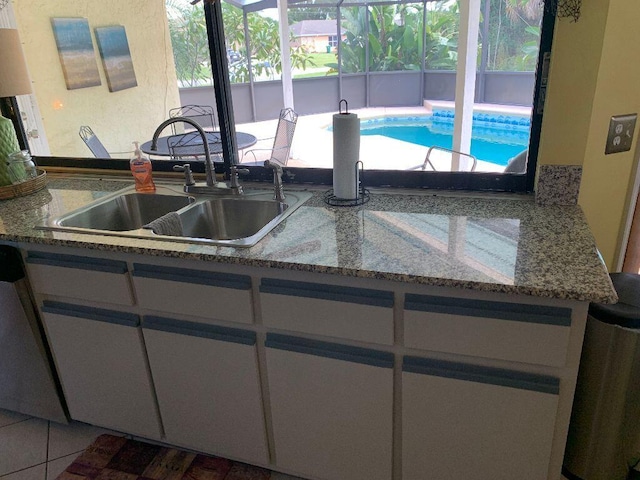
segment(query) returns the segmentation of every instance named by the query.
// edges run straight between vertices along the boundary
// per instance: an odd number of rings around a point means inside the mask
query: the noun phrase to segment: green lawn
[[[311,59],[317,67],[324,66],[331,63],[337,63],[337,57],[335,53],[313,53],[309,55]]]
[[[293,78],[297,79],[301,78],[322,77],[327,76],[325,73],[319,72],[314,72],[310,73],[304,73],[298,74],[300,73],[294,73]],[[336,73],[333,73],[329,76],[333,76],[337,75],[337,71]]]
[[[326,64],[335,64],[337,60],[335,53],[311,53],[309,59],[313,61],[313,66],[310,61],[307,64],[307,70],[295,69],[293,73],[293,78],[303,78],[325,76],[329,68]]]

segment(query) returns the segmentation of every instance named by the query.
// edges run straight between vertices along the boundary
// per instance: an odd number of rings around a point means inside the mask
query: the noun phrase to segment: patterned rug
[[[110,435],[101,435],[55,480],[267,480],[271,478],[271,471],[221,458],[197,454],[150,444]]]

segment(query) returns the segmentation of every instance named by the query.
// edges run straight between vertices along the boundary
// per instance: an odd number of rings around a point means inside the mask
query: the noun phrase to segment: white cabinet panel
[[[571,323],[571,310],[567,308],[487,301],[407,294],[405,301],[404,324],[404,345],[412,348],[552,366],[565,366]]]
[[[126,305],[134,305],[126,262],[87,257],[36,252],[29,252],[26,263],[30,281],[35,292],[49,295],[60,296],[88,301]]]
[[[557,409],[559,381],[552,377],[405,356],[402,377],[402,471],[404,480],[422,480],[427,479],[450,480],[468,479],[481,480],[538,480],[547,478]]]
[[[138,315],[50,301],[45,301],[42,308],[45,327],[72,419],[154,439],[161,439],[161,431],[150,376],[147,367],[146,356]]]
[[[316,478],[331,480],[387,480],[391,478],[392,460],[393,355],[377,351],[331,344],[270,333],[267,337],[267,365],[276,459],[276,466]]]
[[[290,331],[391,345],[394,341],[393,318],[393,293],[387,291],[263,278],[260,287],[260,294],[263,323],[267,326]]]
[[[255,333],[241,330],[211,326],[159,317],[144,316],[143,331],[167,442],[206,452],[254,463],[265,464],[269,461],[258,371]]]
[[[253,314],[250,276],[188,269],[135,264],[132,275],[138,302],[142,307],[156,311],[196,316],[205,319],[215,319],[249,324],[253,323]]]

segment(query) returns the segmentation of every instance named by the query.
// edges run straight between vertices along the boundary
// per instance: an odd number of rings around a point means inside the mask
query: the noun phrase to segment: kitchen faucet
[[[210,150],[207,137],[205,132],[197,122],[187,117],[173,117],[162,122],[155,131],[152,138],[150,149],[153,151],[157,150],[157,143],[161,132],[169,125],[174,123],[183,122],[193,126],[197,131],[202,139],[205,158],[206,183],[204,185],[194,182],[188,164],[174,167],[174,169],[185,172],[185,181],[184,192],[189,193],[216,194],[243,194],[242,186],[238,182],[238,173],[248,173],[247,169],[239,169],[234,165],[231,166],[230,177],[231,181],[229,186],[224,182],[217,182],[215,178],[215,168],[210,154]]]

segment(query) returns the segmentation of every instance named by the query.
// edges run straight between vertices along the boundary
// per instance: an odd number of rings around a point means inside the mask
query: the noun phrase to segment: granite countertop
[[[323,189],[315,190],[313,197],[252,248],[237,248],[37,230],[33,227],[47,216],[56,216],[79,207],[109,193],[131,185],[131,181],[74,176],[50,177],[46,189],[31,195],[0,202],[0,241],[68,246],[100,250],[202,260],[223,263],[324,273],[363,278],[376,278],[409,283],[607,303],[615,302],[617,298],[580,206],[538,206],[529,195],[468,195],[372,192],[370,203],[357,207],[329,207],[323,201]]]

